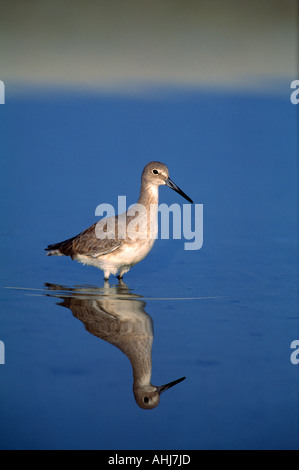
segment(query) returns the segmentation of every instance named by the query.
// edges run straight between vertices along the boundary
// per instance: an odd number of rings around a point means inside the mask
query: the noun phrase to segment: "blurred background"
[[[54,0],[50,2],[16,0],[15,2],[2,1],[0,24],[1,31],[0,56],[1,79],[7,82],[8,92],[13,84],[19,85],[22,91],[28,85],[35,87],[47,86],[91,88],[100,90],[136,93],[148,87],[197,86],[250,89],[277,90],[282,81],[291,80],[296,76],[298,56],[297,43],[297,16],[295,0],[262,0],[258,1],[216,0],[207,1],[197,0],[168,0],[88,1]]]
[[[0,1],[0,79],[5,83],[5,105],[0,105],[1,198],[0,211],[0,339],[5,345],[5,365],[0,365],[0,448],[10,449],[298,449],[298,367],[290,362],[290,342],[299,339],[298,297],[298,107],[290,102],[290,83],[298,77],[298,3],[294,0],[208,0],[95,1],[88,0]],[[136,405],[132,392],[132,371],[128,359],[116,347],[89,333],[67,308],[60,309],[50,289],[71,306],[77,290],[102,305],[103,272],[62,257],[45,257],[44,247],[80,233],[95,221],[95,208],[101,203],[117,204],[117,195],[127,195],[127,205],[137,201],[142,167],[153,159],[168,164],[173,181],[204,210],[203,248],[196,251],[184,251],[184,240],[157,240],[150,254],[125,276],[130,302],[140,299],[140,313],[154,323],[152,383],[161,385],[186,375],[186,380],[166,392],[157,408],[146,412]],[[168,188],[160,188],[160,202],[182,204],[187,202]],[[104,298],[118,291],[117,280],[113,278]],[[83,317],[88,322],[88,308]]]

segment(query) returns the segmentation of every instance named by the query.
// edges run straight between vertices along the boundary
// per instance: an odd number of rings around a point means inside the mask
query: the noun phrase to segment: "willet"
[[[191,203],[193,202],[169,177],[169,171],[166,165],[160,162],[153,161],[147,164],[142,172],[140,194],[137,204],[126,213],[112,217],[103,219],[85,230],[78,235],[62,242],[50,245],[46,249],[48,255],[63,255],[68,256],[84,264],[92,265],[104,271],[105,280],[109,279],[110,274],[117,275],[120,279],[133,266],[145,258],[153,246],[158,230],[158,202],[159,196],[158,189],[160,185],[165,185],[177,192]]]
[[[108,281],[103,288],[68,288],[54,284],[45,284],[48,290],[46,295],[56,297],[62,300],[58,305],[68,308],[72,311],[74,317],[80,320],[84,325],[87,331],[97,337],[115,346],[127,356],[131,364],[133,373],[133,391],[136,403],[143,409],[153,409],[159,405],[161,393],[184,380],[185,376],[161,386],[156,386],[151,383],[152,367],[153,321],[150,315],[146,313],[145,308],[146,304],[141,296],[132,293],[120,279],[118,286],[109,286]]]

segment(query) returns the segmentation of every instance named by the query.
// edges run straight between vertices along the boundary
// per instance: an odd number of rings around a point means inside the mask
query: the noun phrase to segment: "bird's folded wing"
[[[117,249],[121,244],[122,240],[117,239],[114,233],[110,233],[109,231],[104,232],[105,238],[99,238],[99,235],[102,235],[98,229],[97,231],[97,222],[77,236],[72,242],[72,246],[73,252],[77,254],[88,255],[94,257],[102,256],[111,252]]]

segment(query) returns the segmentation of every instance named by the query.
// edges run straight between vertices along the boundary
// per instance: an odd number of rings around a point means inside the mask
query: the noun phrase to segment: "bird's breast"
[[[144,240],[140,239],[138,240],[134,240],[134,243],[129,243],[128,241],[124,241],[120,249],[115,254],[117,257],[117,261],[122,265],[132,265],[137,263],[146,257],[150,250],[151,250],[154,243],[155,239],[149,239]],[[113,257],[113,253],[111,253],[111,258]]]

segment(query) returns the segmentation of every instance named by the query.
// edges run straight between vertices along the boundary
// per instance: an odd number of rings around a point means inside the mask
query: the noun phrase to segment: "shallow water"
[[[202,92],[183,92],[179,90],[166,96],[139,98],[52,93],[8,100],[1,108],[1,146],[4,151],[2,170],[1,240],[1,322],[0,339],[5,343],[5,364],[0,365],[0,447],[4,449],[94,448],[101,449],[298,449],[298,367],[290,363],[291,341],[299,339],[297,300],[297,216],[296,107],[291,105],[288,97]],[[157,240],[149,256],[127,274],[121,286],[113,276],[105,286],[102,273],[94,268],[83,266],[66,258],[46,257],[43,251],[45,246],[77,234],[96,220],[94,212],[97,205],[105,201],[117,206],[117,196],[125,194],[129,205],[137,200],[141,169],[149,160],[161,160],[169,166],[171,178],[196,202],[204,205],[204,245],[199,251],[184,251],[184,240]],[[161,385],[185,376],[185,380],[161,394],[160,404],[152,410],[142,410],[134,398],[132,365],[137,354],[146,369],[152,363],[151,383]],[[168,188],[160,188],[160,203],[187,202]],[[111,336],[111,326],[116,324],[118,333]],[[138,323],[136,346],[133,340]]]

